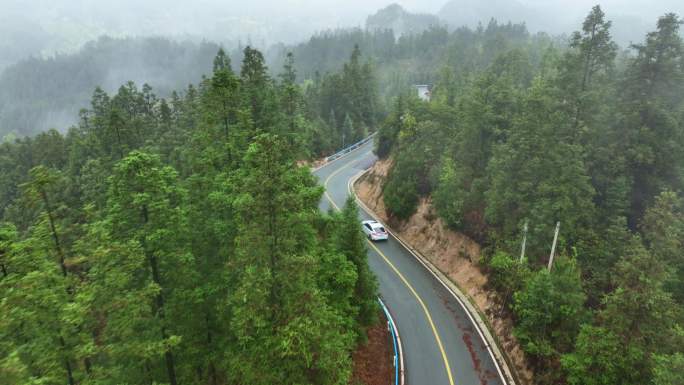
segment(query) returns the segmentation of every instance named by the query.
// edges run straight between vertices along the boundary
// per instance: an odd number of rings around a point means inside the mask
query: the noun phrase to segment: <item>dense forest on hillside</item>
[[[489,273],[489,284],[498,291],[505,311],[515,319],[515,335],[534,365],[538,384],[678,384],[684,382],[684,260],[682,254],[684,231],[684,49],[679,32],[682,20],[672,13],[659,18],[656,29],[624,56],[611,38],[611,24],[597,5],[588,15],[581,28],[571,36],[567,49],[547,44],[542,50],[526,49],[510,44],[495,44],[486,67],[465,72],[452,61],[442,72],[428,104],[411,94],[397,98],[386,121],[382,124],[377,141],[377,154],[393,163],[382,194],[387,207],[397,220],[412,216],[420,199],[429,196],[439,216],[453,229],[467,234],[485,245],[484,267]],[[561,225],[555,261],[550,271],[547,266],[557,221]],[[526,241],[525,258],[520,260],[523,237]]]
[[[147,84],[155,89],[157,96],[170,97],[172,91],[182,89],[211,71],[211,59],[220,46],[212,43],[195,44],[190,42],[178,43],[162,38],[140,38],[118,39],[105,37],[88,44],[77,53],[45,59],[31,58],[11,66],[0,74],[0,141],[17,136],[34,135],[52,128],[63,131],[77,122],[77,112],[89,102],[94,87],[99,87],[108,92],[115,92],[120,85],[130,80],[140,85]],[[389,101],[415,83],[436,83],[445,64],[451,66],[457,71],[465,73],[488,66],[500,49],[516,47],[527,51],[536,64],[542,60],[542,48],[554,40],[543,34],[530,35],[523,25],[501,24],[494,21],[478,29],[461,28],[454,31],[427,21],[422,27],[416,26],[416,33],[398,33],[386,28],[353,29],[324,32],[314,36],[306,42],[293,46],[275,45],[265,53],[271,76],[277,77],[279,68],[286,64],[288,52],[294,52],[297,83],[317,82],[326,76],[340,72],[356,46],[371,60],[370,66],[375,74],[375,84],[368,84],[381,97],[375,109],[382,112]],[[234,62],[243,61],[242,49],[238,47],[227,52]],[[345,117],[337,111],[336,119],[341,124]],[[326,122],[330,120],[328,108],[325,115]]]
[[[340,137],[340,130],[372,124],[376,118],[367,108],[375,96],[358,85],[373,81],[358,49],[335,79],[343,79],[345,87],[316,84],[310,89],[348,103],[338,123],[329,126],[310,106],[295,78],[292,55],[277,78],[270,77],[261,52],[247,47],[239,73],[232,71],[230,58],[220,49],[214,60],[212,75],[167,98],[158,98],[149,86],[141,89],[130,81],[112,95],[96,88],[89,108],[81,110],[79,124],[63,135],[54,130],[0,145],[0,384],[340,384],[349,384],[352,352],[366,337],[365,329],[377,321],[376,283],[367,265],[364,235],[359,230],[355,203],[350,200],[341,212],[324,214],[317,209],[322,191],[308,168],[298,164],[316,151],[330,151],[339,144],[318,139]],[[359,139],[353,132],[346,140]]]
[[[145,83],[155,88],[157,94],[167,96],[174,90],[182,89],[195,82],[203,75],[211,72],[211,61],[220,46],[212,43],[175,42],[162,38],[134,38],[118,39],[103,37],[87,44],[77,53],[46,58],[28,58],[0,72],[0,139],[11,133],[17,136],[32,135],[53,128],[63,130],[77,122],[78,111],[87,105],[95,87],[114,92],[123,82],[134,81],[141,85]]]
[[[300,82],[331,72],[337,71],[356,45],[371,59],[378,78],[378,89],[384,101],[388,101],[405,91],[413,84],[433,84],[438,81],[444,67],[450,67],[452,73],[462,78],[475,70],[482,69],[492,63],[498,53],[516,48],[524,52],[533,65],[539,65],[549,44],[564,46],[564,42],[543,33],[530,34],[523,24],[500,23],[495,20],[474,29],[464,27],[453,30],[445,26],[432,25],[424,31],[398,36],[392,29],[352,29],[323,32],[313,36],[306,42],[292,46],[273,47],[268,54],[269,61],[279,68],[282,64],[285,52],[293,52],[298,59],[296,67]]]

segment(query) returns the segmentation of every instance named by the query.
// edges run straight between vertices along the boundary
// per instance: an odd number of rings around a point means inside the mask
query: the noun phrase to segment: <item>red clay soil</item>
[[[368,344],[358,347],[353,356],[353,371],[352,378],[350,382],[351,385],[390,385],[393,378],[394,369],[392,360],[394,354],[384,314],[379,314],[380,320],[377,325],[368,330]]]

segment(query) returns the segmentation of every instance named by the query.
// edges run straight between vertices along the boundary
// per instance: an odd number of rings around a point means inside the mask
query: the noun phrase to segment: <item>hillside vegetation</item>
[[[77,122],[78,113],[81,108],[86,108],[97,86],[111,93],[128,81],[145,84],[155,88],[157,93],[168,97],[173,90],[180,90],[195,82],[203,75],[211,72],[211,60],[220,47],[212,43],[195,44],[190,42],[178,43],[162,38],[136,38],[118,39],[103,37],[86,45],[76,53],[48,58],[28,58],[0,71],[0,141],[10,133],[13,137],[31,135],[54,128],[63,131]]]
[[[167,99],[156,97],[150,88],[127,83],[114,96],[96,88],[90,107],[79,114],[79,124],[63,135],[54,130],[0,146],[0,384],[346,384],[350,381],[353,351],[366,337],[366,329],[377,322],[376,284],[366,261],[365,241],[358,227],[358,214],[351,200],[340,213],[322,214],[317,208],[323,192],[308,168],[296,165],[315,148],[314,140],[344,127],[351,129],[353,120],[365,114],[353,108],[373,98],[354,88],[363,72],[358,51],[339,76],[347,82],[347,88],[336,91],[336,100],[348,100],[351,105],[343,126],[318,126],[295,79],[292,56],[276,80],[269,75],[261,53],[248,47],[238,75],[222,49],[214,59],[212,75]]]
[[[598,6],[592,9],[582,26],[570,39],[566,50],[548,44],[541,52],[506,44],[508,37],[502,36],[485,68],[463,71],[450,61],[434,88],[432,102],[421,102],[412,94],[397,98],[377,137],[377,153],[382,158],[391,157],[394,164],[383,187],[384,205],[397,220],[411,217],[421,197],[431,197],[438,214],[452,229],[467,234],[484,245],[484,266],[491,286],[500,293],[504,305],[515,321],[515,335],[535,367],[537,384],[673,384],[681,382],[684,312],[684,261],[681,257],[684,221],[684,48],[679,32],[682,21],[672,13],[659,18],[656,29],[624,55],[611,38],[611,24]],[[557,221],[561,223],[555,261],[549,272],[547,266]],[[522,238],[526,237],[525,258],[520,262]]]

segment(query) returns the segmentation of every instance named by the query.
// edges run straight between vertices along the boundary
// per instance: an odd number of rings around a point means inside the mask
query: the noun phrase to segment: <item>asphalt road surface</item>
[[[504,385],[498,376],[494,362],[466,312],[449,291],[397,240],[391,236],[388,241],[369,243],[368,248],[369,265],[378,278],[380,294],[393,316],[402,340],[405,365],[406,385]],[[320,206],[325,212],[332,207],[342,207],[348,195],[348,186],[350,179],[373,164],[377,159],[373,153],[371,141],[348,155],[330,163],[314,172],[327,190]],[[373,218],[360,209],[360,220]]]

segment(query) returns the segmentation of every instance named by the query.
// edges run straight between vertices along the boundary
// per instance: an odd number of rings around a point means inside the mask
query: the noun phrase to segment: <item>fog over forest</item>
[[[78,110],[86,106],[94,88],[99,85],[108,93],[130,80],[139,85],[147,83],[161,96],[166,97],[171,90],[179,90],[210,71],[211,59],[219,45],[225,47],[236,60],[240,60],[240,48],[249,45],[265,52],[268,66],[277,73],[288,50],[305,52],[312,36],[326,31],[375,30],[393,29],[395,38],[407,33],[418,33],[435,24],[449,28],[486,26],[492,18],[500,22],[524,23],[530,33],[545,32],[563,42],[581,23],[588,10],[599,2],[612,24],[611,36],[623,48],[642,41],[646,33],[653,30],[658,17],[668,12],[684,14],[684,2],[673,0],[600,1],[524,0],[269,0],[240,1],[200,0],[192,3],[170,0],[104,2],[89,0],[0,0],[0,140],[9,133],[21,136],[53,128],[64,130],[76,121]],[[317,71],[326,72],[342,57],[347,56],[358,37],[349,36],[350,42],[328,57],[317,56],[307,57],[297,65],[308,78]],[[412,81],[431,81],[427,74]]]
[[[367,16],[390,4],[391,0],[257,0],[247,2],[234,0],[200,0],[193,2],[152,0],[143,2],[130,0],[111,2],[85,0],[0,0],[0,69],[30,55],[51,55],[57,52],[73,52],[87,42],[104,34],[117,37],[128,36],[163,36],[181,39],[210,40],[229,45],[242,41],[261,47],[278,42],[291,43],[306,39],[314,31],[364,25]],[[684,3],[676,0],[636,0],[632,1],[616,0],[591,1],[537,0],[396,0],[395,2],[412,12],[431,13],[439,16],[454,27],[466,24],[471,26],[494,17],[502,21],[526,22],[531,31],[543,30],[553,34],[570,32],[593,4],[600,3],[609,18],[614,21],[616,40],[622,44],[639,39],[652,25],[656,17],[666,12],[684,13]]]

